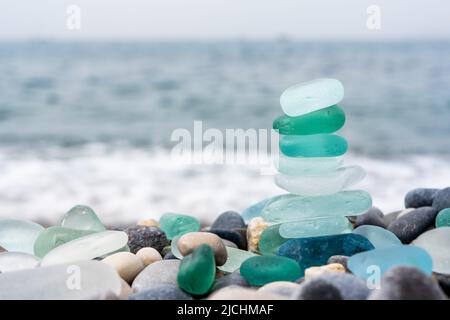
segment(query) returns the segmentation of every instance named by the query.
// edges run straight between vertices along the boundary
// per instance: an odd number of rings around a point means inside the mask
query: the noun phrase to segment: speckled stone
[[[436,209],[432,207],[422,207],[415,210],[397,219],[389,225],[388,230],[395,234],[404,244],[408,244],[429,228],[429,227],[434,225],[435,219],[438,213]]]
[[[264,230],[269,227],[269,223],[265,222],[263,218],[261,217],[256,217],[252,219],[251,219],[249,223],[248,222],[247,233],[247,238],[248,250],[252,251],[253,252],[259,252],[259,243],[261,235]]]
[[[129,227],[124,231],[128,234],[128,245],[132,253],[135,253],[141,249],[141,248],[150,247],[154,248],[160,252],[162,251],[164,247],[169,245],[169,242],[165,234],[161,229],[154,227],[149,227],[137,225],[139,226],[135,226]]]
[[[433,200],[435,196],[440,189],[426,188],[418,188],[410,191],[406,194],[404,202],[405,204],[405,208],[415,208],[431,206],[433,202]]]

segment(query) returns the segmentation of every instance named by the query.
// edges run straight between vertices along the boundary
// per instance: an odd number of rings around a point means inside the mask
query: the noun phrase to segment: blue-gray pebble
[[[131,300],[193,300],[193,298],[188,294],[182,291],[177,285],[169,284],[162,284],[152,288],[144,290],[138,293],[129,296],[128,299]]]
[[[432,206],[439,212],[440,211],[446,208],[450,208],[450,187],[448,187],[437,192],[433,200]]]
[[[399,238],[402,243],[407,244],[414,240],[421,234],[427,230],[430,226],[434,225],[435,219],[439,211],[432,207],[422,207],[414,210],[406,214],[395,220],[389,225],[387,229],[395,234]]]
[[[215,220],[211,226],[211,229],[222,230],[230,230],[242,228],[245,228],[245,223],[243,219],[239,213],[232,211],[226,211],[218,216]]]
[[[383,215],[382,211],[375,207],[370,208],[365,214],[357,216],[355,219],[355,227],[357,227],[363,225],[371,225],[378,226],[383,228],[387,227],[383,220]]]
[[[405,208],[416,208],[428,206],[432,206],[433,200],[436,194],[441,189],[427,188],[418,188],[412,190],[407,193],[404,200],[405,204]]]
[[[313,278],[313,279],[303,282],[300,286],[292,295],[289,299],[298,300],[343,300],[338,288],[333,284],[325,280],[318,277]]]
[[[216,291],[225,287],[235,285],[243,287],[249,287],[249,285],[247,281],[246,281],[244,277],[242,277],[238,271],[229,274],[221,277],[217,279],[216,280],[211,291]]]

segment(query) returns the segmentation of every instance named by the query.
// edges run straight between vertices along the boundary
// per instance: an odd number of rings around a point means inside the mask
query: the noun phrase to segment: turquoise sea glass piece
[[[281,224],[279,230],[280,236],[284,238],[294,238],[311,237],[322,236],[346,233],[350,233],[353,229],[352,225],[348,219],[344,216],[337,216],[335,217],[324,217],[316,219],[311,218],[311,219],[286,223]]]
[[[83,205],[77,205],[69,210],[63,217],[60,225],[65,228],[82,230],[95,231],[105,231],[106,229],[98,217],[95,213],[90,207]]]
[[[376,273],[381,276],[388,270],[393,267],[402,265],[415,267],[430,275],[432,271],[432,260],[429,254],[421,248],[409,245],[401,245],[399,246],[392,246],[360,253],[351,256],[347,263],[347,266],[352,273],[363,279],[367,279]]]
[[[301,220],[309,218],[313,218],[335,216],[353,216],[363,214],[369,210],[372,206],[371,196],[366,192],[359,189],[354,191],[344,191],[330,195],[310,197],[290,195],[283,196],[267,203],[263,210],[262,215],[263,219],[268,222],[279,223]]]
[[[241,266],[240,273],[247,281],[252,286],[260,286],[277,281],[294,281],[301,277],[301,271],[299,266],[296,261],[285,257],[273,256],[258,256],[247,259]]]
[[[288,257],[297,261],[302,269],[302,276],[305,269],[314,266],[321,266],[327,264],[328,259],[334,255],[338,255],[351,256],[357,253],[374,249],[373,245],[365,238],[359,235],[350,233],[348,234],[344,234],[327,236],[293,239],[289,240],[280,247],[278,251],[278,255]]]
[[[181,236],[177,236],[173,238],[171,242],[171,251],[173,255],[177,258],[181,260],[183,259],[183,255],[180,252],[178,248],[178,241]]]
[[[221,266],[218,266],[218,269],[224,272],[231,273],[239,269],[242,263],[246,260],[252,257],[256,256],[258,255],[249,251],[248,251],[226,246],[227,254],[227,260],[225,264]]]
[[[288,135],[307,135],[325,133],[332,133],[340,129],[345,124],[345,113],[339,106],[335,105],[322,109],[297,117],[291,117],[284,115],[277,118],[273,124],[273,129],[277,130],[279,134]]]
[[[321,173],[298,176],[293,176],[282,174],[277,174],[275,177],[275,183],[281,188],[293,194],[307,196],[316,196],[333,194],[349,188],[363,180],[366,174],[364,169],[359,166],[350,166],[346,167],[342,167],[333,171]]]
[[[297,84],[286,89],[282,94],[280,98],[280,102],[282,109],[286,115],[293,117],[308,113],[340,103],[344,96],[344,88],[341,82],[335,79],[330,79],[324,78],[322,79],[317,79]]]
[[[289,239],[281,237],[280,232],[280,224],[270,226],[264,230],[261,234],[258,246],[259,252],[264,255],[276,255],[280,246],[287,242]]]
[[[381,227],[370,225],[362,225],[353,230],[353,234],[358,234],[368,239],[377,249],[391,246],[402,245],[402,242],[398,239],[396,235],[388,230]]]
[[[433,229],[422,234],[416,239],[412,243],[413,245],[421,248],[427,251],[431,257],[433,262],[433,271],[437,273],[445,274],[450,275],[450,227],[438,227],[440,228]]]
[[[0,219],[0,246],[8,251],[13,252],[23,252],[31,254],[34,254],[34,243],[39,234],[44,228],[40,225],[31,221],[18,219]]]
[[[446,209],[441,210],[438,214],[436,218],[435,224],[437,228],[442,227],[450,227],[450,208],[446,208]]]
[[[170,213],[166,213],[162,215],[159,221],[161,229],[164,231],[168,239],[172,239],[177,236],[180,236],[186,233],[200,231],[200,222],[195,218],[191,216],[180,214]]]
[[[343,155],[347,151],[348,147],[346,139],[340,136],[332,134],[317,134],[315,135],[302,136],[298,135],[281,135],[279,143],[280,151],[285,155],[291,157],[335,157]]]
[[[277,196],[276,196],[264,199],[253,205],[247,208],[243,211],[241,215],[245,222],[247,223],[253,218],[261,216],[261,213],[266,204],[270,201],[274,199],[276,199],[283,195],[279,195]]]
[[[42,258],[49,252],[55,248],[63,244],[81,237],[94,233],[94,231],[84,230],[79,230],[66,228],[62,227],[54,226],[41,231],[34,244],[34,254],[38,257]]]
[[[318,173],[322,174],[326,172],[334,171],[343,165],[343,157],[313,157],[309,158],[295,157],[289,157],[280,152],[278,156],[274,160],[274,164],[278,171],[283,174],[292,176],[305,175],[318,174]]]

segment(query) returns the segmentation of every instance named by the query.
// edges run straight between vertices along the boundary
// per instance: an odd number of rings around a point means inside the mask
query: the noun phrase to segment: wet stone
[[[226,211],[218,216],[215,220],[211,226],[211,229],[222,230],[231,230],[241,228],[245,228],[245,223],[243,219],[239,213],[232,211]]]
[[[405,208],[416,208],[432,206],[433,200],[436,194],[440,189],[424,188],[417,188],[412,190],[407,193],[404,200],[405,206]]]
[[[431,207],[422,207],[408,213],[400,217],[395,220],[389,225],[388,230],[395,234],[404,244],[408,244],[415,239],[421,234],[426,231],[429,227],[434,225],[436,216],[438,212],[435,208]]]

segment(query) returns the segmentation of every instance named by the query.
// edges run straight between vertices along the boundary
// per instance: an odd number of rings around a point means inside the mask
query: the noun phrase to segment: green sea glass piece
[[[366,238],[373,244],[376,249],[381,248],[399,245],[402,245],[402,243],[395,234],[384,228],[376,226],[370,225],[362,225],[353,230],[353,234],[358,234]]]
[[[195,218],[191,216],[179,214],[171,213],[166,213],[162,215],[159,221],[160,227],[165,233],[168,239],[172,239],[177,236],[180,236],[186,233],[200,231],[200,225],[199,221]]]
[[[216,269],[213,250],[208,245],[204,244],[198,247],[181,261],[177,278],[177,281],[180,288],[189,293],[195,295],[201,295],[208,292],[214,282]]]
[[[411,243],[415,246],[422,248],[428,252],[432,259],[433,263],[433,271],[437,273],[446,274],[450,274],[450,227],[440,227],[435,229],[430,230],[422,234],[416,239]]]
[[[330,171],[321,173],[298,176],[293,176],[282,174],[277,174],[275,177],[275,183],[281,188],[293,194],[307,196],[317,196],[337,193],[338,192],[347,189],[363,180],[365,176],[365,170],[359,166],[350,166],[346,167],[342,167],[333,171]]]
[[[8,251],[13,252],[23,252],[31,254],[34,254],[34,243],[39,234],[44,228],[40,225],[31,221],[19,219],[0,219],[0,246]]]
[[[240,273],[247,281],[251,286],[260,286],[277,281],[294,281],[301,277],[301,271],[297,262],[289,258],[276,256],[258,256],[247,259],[240,267]]]
[[[282,135],[279,142],[280,150],[284,155],[291,157],[335,157],[343,155],[347,150],[348,147],[346,139],[340,136],[332,134],[317,134],[315,135],[302,136],[298,135]]]
[[[227,246],[226,245],[227,255],[227,260],[225,264],[221,266],[218,266],[218,269],[224,272],[231,273],[239,269],[242,263],[249,258],[256,256],[258,256],[256,254],[249,251],[239,249]]]
[[[94,231],[84,230],[79,230],[66,228],[62,227],[54,226],[41,231],[34,244],[34,254],[38,257],[42,258],[49,252],[55,248],[63,244],[81,237],[94,233]]]
[[[307,135],[325,133],[332,133],[342,128],[345,122],[345,113],[339,106],[335,105],[322,109],[297,117],[291,117],[284,115],[277,118],[273,123],[273,128],[283,135]]]
[[[83,205],[76,205],[66,213],[63,217],[60,225],[65,228],[81,230],[96,231],[105,231],[106,229],[98,217],[95,213],[90,207]]]
[[[280,224],[270,226],[264,230],[261,234],[258,246],[259,252],[264,255],[276,255],[280,246],[289,240],[280,236]]]
[[[294,157],[289,157],[280,152],[278,156],[274,161],[275,166],[280,173],[291,176],[308,175],[328,172],[333,171],[337,169],[344,164],[343,157],[314,157],[310,158]]]
[[[294,196],[290,195],[281,197],[266,204],[262,212],[263,219],[268,222],[280,223],[313,218],[336,216],[353,216],[363,214],[369,210],[372,206],[371,196],[367,192],[360,190],[354,190],[350,191],[344,191],[329,195],[311,197],[301,196]]]
[[[337,104],[344,98],[344,88],[341,82],[335,79],[330,79],[324,78],[322,79],[317,79],[297,84],[286,89],[282,94],[280,98],[281,107],[285,114],[292,117],[298,116]]]
[[[450,208],[446,208],[446,209],[441,210],[438,214],[436,218],[435,224],[437,228],[442,227],[450,227]]]
[[[279,230],[280,236],[284,238],[297,238],[310,237],[323,236],[337,234],[348,233],[352,232],[353,228],[349,220],[344,216],[325,217],[314,219],[314,218],[306,220],[290,222],[281,224]]]
[[[63,244],[57,247],[45,255],[41,263],[42,266],[74,262],[84,260],[89,260],[97,258],[116,251],[126,246],[128,241],[128,237],[126,233],[121,231],[113,231],[109,230],[90,234]]]

